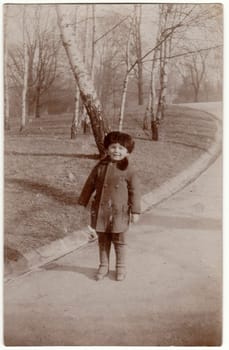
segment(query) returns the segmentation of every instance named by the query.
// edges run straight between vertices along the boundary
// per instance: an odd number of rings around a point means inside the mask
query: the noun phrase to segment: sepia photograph
[[[1,3],[3,40],[2,46],[3,130],[3,291],[2,305],[3,345],[7,347],[114,346],[173,346],[218,347],[223,345],[223,153],[224,7],[222,3],[140,2],[125,3],[65,2]]]

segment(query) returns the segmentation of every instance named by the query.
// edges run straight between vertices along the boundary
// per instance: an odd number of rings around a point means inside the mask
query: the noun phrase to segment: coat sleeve
[[[97,167],[94,167],[87,179],[84,185],[78,200],[78,204],[86,207],[89,201],[92,194],[95,190],[95,186],[97,177]]]
[[[130,175],[129,173],[128,184],[128,192],[129,200],[130,210],[132,214],[140,214],[141,212],[141,197],[140,182],[137,174],[133,171],[131,171]]]

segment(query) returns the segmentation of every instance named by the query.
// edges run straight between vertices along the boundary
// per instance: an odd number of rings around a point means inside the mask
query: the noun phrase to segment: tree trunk
[[[152,139],[152,140],[157,141],[158,141],[159,138],[158,133],[158,127],[159,125],[157,120],[155,120],[151,122]]]
[[[167,73],[168,65],[168,59],[166,59],[167,49],[167,42],[166,40],[163,44],[163,53],[161,69],[161,118],[159,119],[163,119],[164,117],[164,110],[166,106],[166,98],[167,90],[168,72]]]
[[[35,110],[35,118],[40,118],[40,86],[38,85],[36,89],[36,95]]]
[[[137,62],[138,74],[138,103],[139,105],[143,105],[144,101],[143,92],[143,64],[141,59],[142,57],[142,53],[141,34],[141,23],[142,11],[141,4],[137,4],[136,6],[135,4],[135,34],[136,48],[137,58],[138,64]]]
[[[163,56],[162,51],[163,53],[163,48],[161,44],[159,51],[159,84],[158,99],[156,113],[156,119],[160,120],[161,119],[162,101],[163,83]]]
[[[139,63],[138,66],[138,103],[139,105],[143,105],[144,104],[143,89],[143,74],[142,63]]]
[[[82,60],[79,56],[79,52],[70,23],[70,19],[64,11],[61,5],[56,5],[56,10],[58,19],[58,23],[61,34],[62,42],[66,52],[69,62],[71,68],[73,72],[75,78],[79,87],[81,97],[84,105],[90,118],[91,123],[94,136],[97,147],[101,156],[105,156],[105,151],[103,143],[104,138],[105,134],[105,130],[102,107],[95,90],[89,73],[88,73]]]
[[[88,46],[88,20],[89,16],[88,14],[89,10],[88,9],[88,5],[86,5],[86,17],[84,31],[83,48],[83,61],[85,64],[85,66],[87,66],[86,63],[88,55],[87,56]]]
[[[119,131],[122,131],[124,118],[124,114],[126,98],[127,91],[128,85],[129,76],[130,60],[130,52],[131,36],[133,28],[132,29],[134,17],[134,15],[131,20],[128,38],[127,42],[126,55],[127,63],[126,72],[123,84],[122,97],[120,109],[119,120]]]
[[[24,127],[25,128],[27,116],[27,100],[28,80],[28,58],[27,43],[25,34],[26,16],[26,8],[24,4],[23,7],[23,45],[24,65],[24,71],[23,82],[22,101],[22,107],[21,124],[20,131],[23,131]]]
[[[129,74],[127,73],[124,80],[123,85],[122,99],[120,108],[119,125],[119,131],[122,131],[123,127],[124,115],[125,106],[127,90],[129,77]]]
[[[92,4],[92,45],[91,62],[91,77],[92,81],[94,81],[94,77],[95,63],[95,34],[96,30],[95,23],[95,6],[96,5]]]
[[[199,102],[199,89],[196,87],[194,87],[194,102]]]
[[[74,105],[74,109],[72,122],[71,129],[71,139],[76,139],[80,124],[80,114],[79,109],[80,93],[77,82],[75,82],[75,90]],[[78,6],[75,7],[74,22],[74,31],[75,39],[76,41],[78,27],[77,24],[77,18]]]
[[[146,122],[148,128],[148,114],[150,114],[151,123],[152,139],[154,140],[158,140],[158,123],[156,117],[155,109],[156,101],[156,93],[155,82],[156,78],[157,58],[158,51],[159,50],[155,49],[152,62],[151,75],[150,84],[150,88],[148,100],[148,103],[145,114],[145,119],[144,121],[146,126]]]
[[[71,131],[71,139],[75,139],[77,138],[77,134],[80,127],[80,119],[79,110],[80,92],[76,82],[75,91],[75,96],[74,100],[75,100],[74,110],[72,122]]]
[[[162,42],[160,46],[159,53],[160,53],[159,58],[160,71],[159,72],[159,83],[160,89],[159,87],[158,101],[156,115],[156,119],[159,123],[160,120],[164,118],[164,111],[166,104],[167,85],[168,75],[168,60],[167,56],[168,50],[168,44],[169,40],[172,40],[172,33],[168,36],[165,35],[165,31],[169,23],[169,15],[172,5],[166,4],[160,4],[159,25],[159,30],[160,32],[159,37]]]
[[[4,22],[4,126],[5,130],[9,130],[10,128],[10,123],[9,104],[9,92],[8,73],[8,44],[7,31],[8,17],[7,19],[8,13],[8,5],[5,5]]]
[[[138,4],[139,8],[138,24],[137,29],[138,35],[137,33],[138,51],[138,103],[139,105],[143,105],[144,101],[143,88],[143,64],[141,59],[142,55],[141,33],[141,23],[142,9],[140,3],[139,6]]]
[[[148,101],[144,116],[143,123],[143,130],[149,130],[149,119],[151,107],[152,100],[151,97],[151,89],[148,90],[150,90],[148,96]]]

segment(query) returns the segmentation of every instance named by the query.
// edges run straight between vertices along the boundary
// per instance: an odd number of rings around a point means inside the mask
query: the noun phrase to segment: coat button
[[[105,189],[108,185],[106,184],[104,184]]]
[[[116,190],[118,187],[119,189],[119,185],[115,185]]]

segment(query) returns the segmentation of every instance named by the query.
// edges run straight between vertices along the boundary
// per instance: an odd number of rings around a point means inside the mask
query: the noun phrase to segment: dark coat
[[[136,213],[140,214],[140,186],[138,178],[127,158],[119,162],[111,162],[109,157],[104,158],[106,159],[100,161],[92,170],[86,182],[80,195],[78,203],[86,207],[94,191],[95,193],[91,208],[91,226],[98,232],[111,232],[115,233],[124,232],[128,229],[130,218],[130,213]]]

